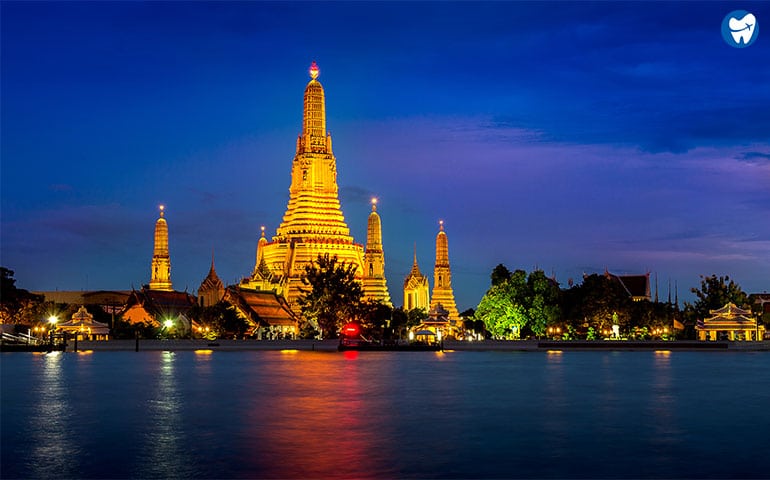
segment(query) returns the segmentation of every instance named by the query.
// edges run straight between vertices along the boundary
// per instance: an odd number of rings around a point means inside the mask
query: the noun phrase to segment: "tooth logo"
[[[757,19],[755,15],[744,10],[735,10],[726,15],[723,20],[721,29],[723,38],[728,45],[737,48],[744,48],[749,46],[756,41],[759,33],[759,27]]]

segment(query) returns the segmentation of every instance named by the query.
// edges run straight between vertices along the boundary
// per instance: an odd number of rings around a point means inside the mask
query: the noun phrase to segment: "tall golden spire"
[[[372,198],[371,203],[373,207],[368,219],[367,242],[364,257],[364,276],[363,283],[366,299],[383,302],[390,305],[390,298],[388,290],[384,270],[384,254],[382,245],[381,221],[377,211],[377,198]]]
[[[317,79],[318,73],[318,66],[314,62],[310,69],[312,78],[305,88],[303,118],[303,129],[297,140],[297,151],[292,164],[292,177],[289,202],[282,222],[276,231],[278,241],[300,236],[305,240],[328,240],[332,238],[337,242],[352,244],[353,240],[341,210],[338,196],[337,169],[336,161],[331,148],[331,138],[326,131],[324,89]]]
[[[319,72],[318,66],[314,61],[309,70],[311,79],[305,87],[303,108],[302,131],[297,137],[296,152],[292,164],[288,203],[282,221],[271,239],[260,239],[254,275],[243,283],[248,288],[265,289],[263,278],[270,277],[271,289],[282,292],[294,310],[299,311],[297,301],[303,288],[302,277],[306,267],[316,260],[319,254],[328,254],[337,257],[338,261],[355,267],[356,277],[362,283],[369,270],[364,267],[364,249],[362,245],[355,243],[342,211],[338,195],[337,164],[332,151],[331,138],[326,129],[324,88],[318,80]],[[364,295],[371,293],[364,284]]]
[[[258,242],[256,256],[256,260],[254,270],[255,275],[260,266],[263,260],[264,254],[264,247],[268,242],[265,236],[265,227],[261,225],[261,236]]]
[[[439,303],[448,311],[450,319],[459,319],[459,314],[456,305],[451,284],[451,271],[449,261],[447,236],[444,230],[443,220],[439,221],[440,229],[436,238],[436,262],[434,268],[434,287],[431,302],[431,309],[435,308]]]
[[[315,61],[313,61],[310,68],[311,81],[307,84],[304,95],[303,122],[303,129],[298,142],[297,153],[303,152],[326,153],[331,154],[331,140],[326,131],[325,104],[325,97],[324,90],[320,82],[317,81],[320,71]]]
[[[170,275],[170,260],[168,244],[168,226],[164,216],[164,206],[160,204],[160,215],[155,225],[154,242],[154,251],[151,266],[151,280],[149,286],[151,290],[157,290],[172,291],[172,286]]]
[[[367,241],[366,251],[375,250],[382,250],[382,244],[381,223],[379,215],[377,213],[377,206],[378,198],[371,198],[372,211],[368,218]]]

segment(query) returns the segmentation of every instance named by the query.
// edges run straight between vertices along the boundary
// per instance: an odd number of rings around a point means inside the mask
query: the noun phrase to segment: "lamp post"
[[[54,338],[56,327],[57,321],[58,323],[58,319],[55,315],[51,315],[48,319],[49,322],[51,326],[50,335],[50,347],[53,348],[54,342]]]

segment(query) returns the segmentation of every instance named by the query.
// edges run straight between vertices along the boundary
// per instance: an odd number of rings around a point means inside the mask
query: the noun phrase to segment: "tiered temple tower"
[[[333,154],[331,137],[326,130],[324,89],[318,80],[319,70],[314,61],[310,68],[310,80],[304,91],[303,128],[296,141],[296,153],[292,163],[291,180],[288,205],[282,221],[271,241],[260,239],[254,274],[241,285],[246,288],[260,289],[268,277],[275,290],[284,296],[295,309],[302,285],[301,279],[305,266],[316,260],[319,254],[336,255],[339,261],[356,266],[356,276],[362,283],[366,275],[363,246],[355,243],[343,216],[338,197],[337,172],[336,160]],[[365,285],[365,295],[376,296],[378,292],[368,292]]]
[[[404,281],[404,294],[403,309],[407,311],[417,308],[423,308],[426,312],[430,309],[429,292],[429,285],[428,278],[421,273],[418,265],[416,253],[416,244],[415,246],[413,266],[409,274]]]
[[[213,252],[210,270],[207,276],[201,284],[198,290],[198,304],[202,307],[208,307],[217,304],[224,296],[224,284],[218,276],[215,270]]]
[[[372,198],[372,211],[368,217],[367,242],[364,257],[364,273],[363,286],[365,294],[365,299],[377,301],[390,305],[391,303],[384,271],[384,255],[382,243],[381,220],[377,212],[377,198]]]
[[[440,229],[436,238],[436,261],[434,269],[434,287],[431,302],[431,309],[436,308],[439,303],[449,312],[448,319],[455,320],[459,319],[459,314],[456,305],[451,284],[451,274],[448,251],[448,242],[446,234],[444,231],[443,221],[440,221]]]
[[[149,284],[150,290],[172,291],[172,285],[170,277],[170,268],[171,270],[168,242],[168,226],[164,216],[164,205],[159,206],[160,216],[156,222],[154,237],[154,251],[151,266],[151,280]]]

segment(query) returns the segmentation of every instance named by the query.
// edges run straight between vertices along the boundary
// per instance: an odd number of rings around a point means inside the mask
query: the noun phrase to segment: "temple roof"
[[[742,309],[738,307],[733,303],[729,302],[724,306],[718,309],[713,310],[709,310],[709,314],[716,316],[726,316],[728,317],[744,315],[751,315],[751,311]]]
[[[129,297],[126,303],[125,310],[135,305],[141,305],[149,313],[156,317],[163,315],[170,315],[185,314],[192,306],[196,305],[195,297],[185,292],[153,290],[144,288],[141,290],[134,290]]]
[[[223,283],[216,273],[214,264],[213,253],[212,256],[212,260],[210,270],[206,278],[204,279],[199,288],[198,292],[204,291],[225,289]]]
[[[85,306],[81,306],[78,311],[73,314],[71,319],[65,322],[60,323],[57,328],[60,328],[66,330],[83,330],[88,329],[92,335],[100,335],[109,334],[109,327],[107,324],[99,322],[93,320],[93,315],[86,310]]]
[[[605,270],[605,277],[618,281],[628,294],[631,297],[642,297],[649,298],[650,296],[649,281],[649,274],[635,275],[614,275]]]
[[[266,325],[270,326],[279,325],[296,325],[297,320],[294,314],[283,297],[278,295],[273,291],[265,291],[242,289],[236,286],[231,286],[226,289],[225,300],[234,305],[245,314],[249,316],[251,321],[258,325]]]

